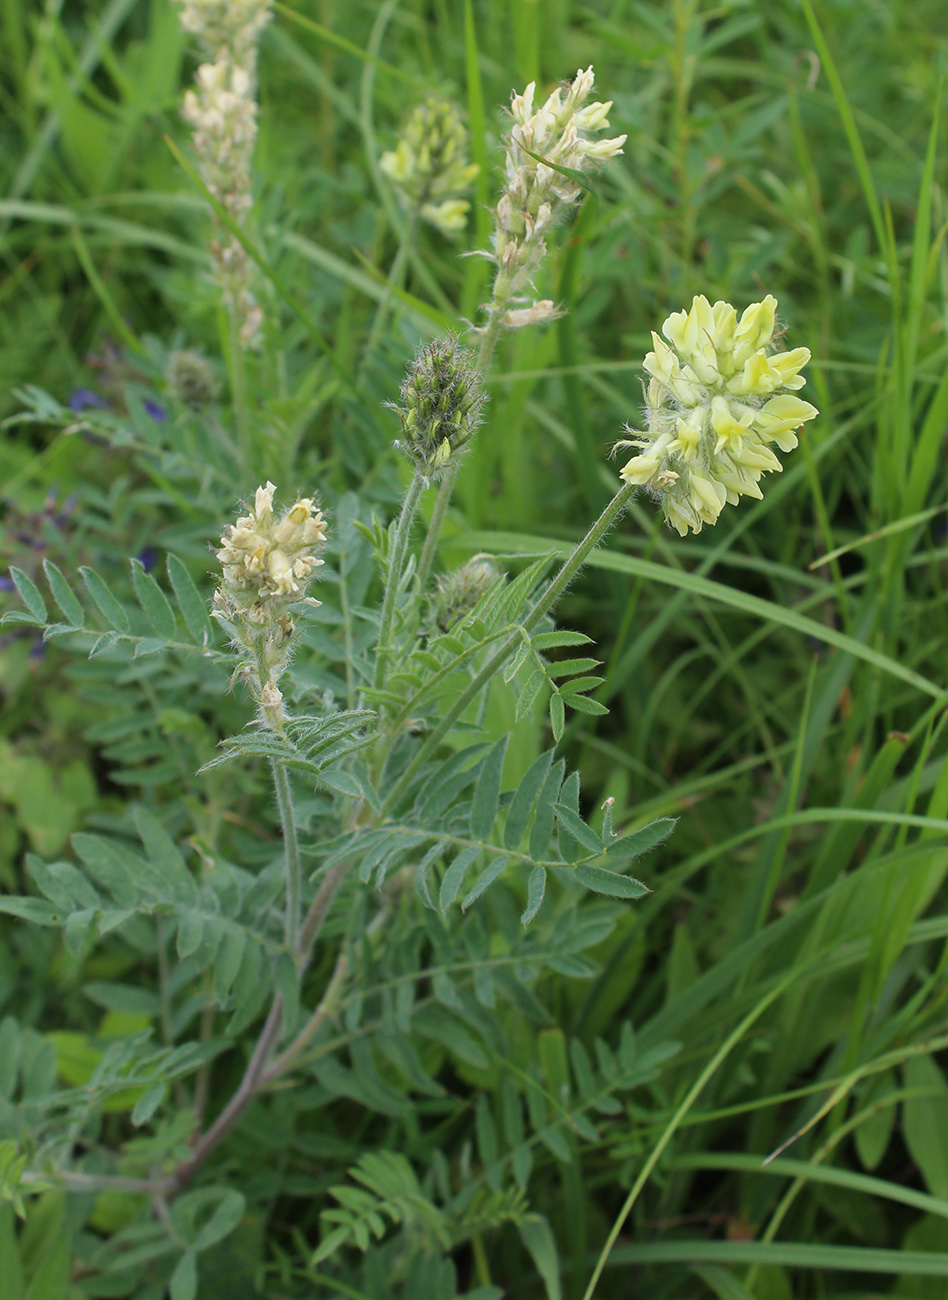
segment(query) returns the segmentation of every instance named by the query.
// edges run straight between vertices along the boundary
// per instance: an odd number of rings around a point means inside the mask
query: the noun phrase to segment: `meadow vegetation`
[[[942,0],[639,0],[275,0],[243,89],[261,108],[231,189],[209,171],[191,133],[217,129],[204,100],[235,84],[194,79],[203,54],[172,0],[4,1],[0,38],[0,512],[0,1300],[350,1297],[354,1300],[882,1300],[940,1300],[948,1289],[948,733],[946,729],[948,329],[944,122],[948,32]],[[650,334],[699,294],[743,308],[777,298],[776,349],[810,348],[799,448],[699,535],[635,483],[670,490],[665,460],[619,478],[642,418]],[[588,117],[585,147],[541,180],[554,195],[549,230],[518,234],[520,263],[502,260],[522,195],[504,164],[511,98],[536,81],[536,103],[592,65],[609,124]],[[597,515],[606,521],[580,558],[570,558]]]

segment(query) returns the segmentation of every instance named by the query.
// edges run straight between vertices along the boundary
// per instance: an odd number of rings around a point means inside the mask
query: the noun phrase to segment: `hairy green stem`
[[[285,932],[286,944],[291,953],[296,954],[299,946],[301,900],[301,867],[292,796],[285,766],[277,760],[271,760],[271,765],[278,808],[281,822],[285,853],[286,877],[286,903]]]
[[[529,632],[554,605],[579,570],[624,510],[634,490],[631,485],[622,485],[584,537],[566,559],[557,575],[548,585],[520,625],[494,654],[470,683],[428,738],[390,793],[383,806],[382,815],[386,814],[395,806],[418,772],[469,705],[521,644],[523,631]]]
[[[293,1041],[273,1062],[260,1077],[260,1085],[264,1086],[278,1078],[288,1070],[313,1038],[335,1009],[338,994],[348,971],[348,960],[344,948],[338,956],[332,977],[318,1005],[303,1028]]]
[[[420,558],[417,573],[417,589],[420,597],[424,595],[429,579],[442,527],[459,469],[459,462],[455,459],[448,467],[441,482]]]
[[[426,477],[419,471],[415,471],[406,495],[396,527],[389,557],[388,571],[381,614],[373,685],[377,688],[384,683],[387,660],[392,648],[390,643],[393,629],[398,596],[411,530],[420,499],[427,482]]]

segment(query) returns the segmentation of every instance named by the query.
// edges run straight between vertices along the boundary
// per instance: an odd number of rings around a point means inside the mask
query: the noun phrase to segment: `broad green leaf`
[[[151,865],[118,842],[102,836],[77,831],[72,837],[73,847],[96,881],[110,890],[117,903],[123,907],[135,907],[156,896],[168,898],[170,894],[161,877]]]
[[[589,827],[577,813],[562,803],[555,803],[553,806],[559,823],[564,826],[570,836],[590,855],[601,855],[603,848],[599,836]]]
[[[571,660],[558,661],[548,665],[546,669],[548,676],[555,679],[588,672],[600,665],[602,661],[592,658],[578,658]]]
[[[204,933],[204,917],[195,912],[185,912],[179,916],[178,921],[176,946],[179,957],[184,959],[195,953],[201,945]]]
[[[519,1225],[519,1231],[524,1244],[533,1259],[546,1291],[547,1300],[561,1300],[560,1268],[556,1242],[548,1220],[542,1215],[531,1215]]]
[[[184,620],[193,638],[199,645],[212,642],[213,630],[206,603],[200,594],[183,562],[176,556],[169,554],[167,564],[168,575]]]
[[[40,592],[33,582],[22,570],[15,566],[11,566],[9,571],[18,592],[33,617],[43,623],[47,622],[48,614],[45,602]]]
[[[51,903],[46,900],[23,896],[5,896],[0,896],[0,913],[5,913],[41,926],[58,926],[64,924],[65,915]]]
[[[544,684],[544,676],[538,669],[528,679],[517,700],[515,715],[515,721],[520,722],[528,713],[541,689]]]
[[[562,697],[566,705],[576,711],[592,716],[604,716],[610,711],[604,704],[587,696],[579,694],[570,694],[564,690]]]
[[[446,913],[457,897],[468,869],[482,851],[479,845],[467,846],[456,856],[447,869],[443,877],[439,893],[439,906],[442,913]]]
[[[650,892],[646,886],[636,879],[600,867],[578,864],[573,869],[576,879],[587,888],[594,892],[618,898],[629,899],[639,899]]]
[[[58,606],[69,624],[76,627],[82,627],[84,623],[84,611],[80,602],[73,592],[66,579],[56,565],[48,559],[44,559],[43,566],[53,596]]]
[[[120,633],[129,633],[130,626],[126,612],[99,574],[92,568],[84,566],[79,569],[90,596],[111,628]]]
[[[563,735],[565,727],[565,710],[563,697],[558,693],[553,693],[550,698],[549,709],[552,733],[555,741],[559,742]]]
[[[228,1189],[217,1189],[220,1193],[220,1201],[210,1218],[203,1225],[195,1238],[194,1245],[197,1251],[206,1250],[224,1239],[236,1228],[244,1214],[246,1206],[245,1196],[237,1191],[229,1187]]]
[[[219,1005],[223,1006],[227,1004],[230,992],[239,971],[247,939],[245,930],[231,922],[225,926],[223,937],[217,953],[214,975],[214,993]]]
[[[558,796],[566,763],[561,759],[548,772],[538,798],[534,820],[529,839],[529,855],[535,862],[544,859],[548,851],[554,824],[554,814],[553,805]]]
[[[161,1080],[148,1088],[135,1104],[132,1110],[131,1117],[132,1124],[137,1128],[149,1122],[164,1099],[167,1092],[167,1085]]]
[[[170,1300],[196,1300],[197,1292],[197,1257],[194,1250],[189,1250],[181,1255],[172,1273],[169,1283],[169,1292]]]
[[[516,849],[519,845],[527,826],[533,805],[544,782],[552,762],[552,752],[547,752],[535,761],[522,780],[507,811],[504,838],[505,847],[512,850]]]
[[[318,780],[320,784],[335,792],[351,798],[363,798],[364,794],[360,783],[348,772],[341,768],[331,768],[320,771]]]
[[[502,773],[509,738],[505,735],[492,749],[485,760],[476,784],[472,805],[471,820],[471,834],[474,839],[485,840],[489,837],[497,814]]]
[[[562,630],[545,633],[541,633],[531,638],[531,644],[539,651],[555,648],[593,644],[592,638],[578,632],[567,630]]]
[[[674,831],[678,818],[672,817],[661,817],[632,833],[613,840],[606,850],[606,855],[610,863],[633,860],[650,851],[665,841]]]
[[[527,904],[520,918],[521,924],[526,926],[533,920],[542,904],[545,892],[546,880],[546,870],[541,866],[537,866],[531,871],[528,881],[528,891]]]
[[[198,895],[198,887],[173,839],[158,819],[139,805],[133,813],[136,828],[152,864],[165,878],[178,899],[193,905]]]
[[[507,864],[509,858],[505,855],[501,855],[493,859],[477,879],[474,885],[462,902],[462,911],[466,911],[484,892],[503,871]]]
[[[152,575],[148,573],[138,559],[132,559],[131,564],[132,581],[136,596],[149,622],[158,636],[166,640],[172,640],[175,635],[175,620],[173,611],[164,593]]]

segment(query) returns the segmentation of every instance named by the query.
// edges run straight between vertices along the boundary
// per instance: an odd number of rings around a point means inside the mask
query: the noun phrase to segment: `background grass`
[[[679,541],[644,498],[564,604],[563,617],[595,638],[607,663],[606,719],[578,718],[566,739],[590,800],[681,819],[674,840],[647,864],[652,896],[630,909],[589,982],[563,978],[544,992],[560,1024],[544,1042],[551,1090],[560,1036],[592,1039],[631,1019],[643,1049],[675,1038],[684,1050],[602,1140],[539,1156],[547,1175],[530,1191],[560,1240],[563,1295],[581,1297],[595,1256],[655,1145],[666,1139],[595,1292],[603,1297],[942,1297],[948,1284],[948,1088],[944,1080],[948,778],[945,737],[948,299],[942,73],[948,64],[948,26],[941,0],[740,3],[499,0],[312,3],[281,6],[263,41],[255,239],[269,267],[279,384],[264,392],[252,365],[245,463],[219,458],[205,480],[177,480],[173,459],[146,478],[132,452],[153,434],[140,409],[128,449],[39,424],[9,426],[0,440],[4,560],[33,571],[44,554],[65,568],[173,549],[200,563],[223,513],[263,475],[336,498],[356,488],[385,511],[398,499],[388,401],[417,342],[459,315],[473,317],[486,286],[485,264],[424,230],[382,338],[365,347],[405,222],[377,166],[411,103],[436,86],[466,105],[482,205],[495,194],[504,102],[530,78],[549,85],[591,62],[627,149],[560,240],[539,289],[570,308],[558,325],[505,340],[492,378],[490,415],[462,476],[444,542],[446,564],[482,550],[512,554],[578,536],[615,481],[607,450],[639,407],[640,362],[651,330],[698,291],[739,304],[774,292],[790,345],[813,348],[808,395],[822,411],[759,504],[743,503],[702,536]],[[165,354],[183,343],[221,354],[205,205],[161,137],[188,144],[176,107],[193,65],[168,0],[42,6],[8,0],[0,8],[0,231],[0,408],[19,410],[16,387],[35,383],[65,402],[76,387],[160,395]],[[11,636],[1,658],[0,879],[14,889],[24,847],[54,855],[90,813],[102,823],[144,782],[192,781],[187,718],[142,716],[137,750],[97,734],[95,700],[58,655]],[[56,1001],[79,983],[51,948],[12,928],[0,965],[0,999],[41,1027],[57,1024]],[[481,1247],[480,1273],[525,1297],[544,1293],[516,1243],[502,1234]],[[270,1233],[283,1250],[316,1219],[291,1198],[275,1210]],[[521,731],[514,761],[524,768],[542,741],[539,721]],[[476,206],[470,239],[483,245],[490,217]],[[797,1134],[786,1154],[763,1169],[760,1160]],[[280,300],[289,285],[305,323]],[[291,1283],[332,1294],[312,1276]]]

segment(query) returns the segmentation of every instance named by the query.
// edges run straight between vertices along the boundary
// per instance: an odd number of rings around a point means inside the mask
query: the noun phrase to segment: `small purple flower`
[[[30,649],[28,657],[31,663],[38,663],[44,658],[46,651],[46,643],[40,638],[36,638],[33,642]]]
[[[144,407],[147,414],[156,422],[165,422],[167,417],[166,409],[156,402],[146,399],[144,402]]]
[[[154,567],[157,557],[156,552],[151,548],[144,548],[136,557],[146,571],[150,571]]]
[[[15,585],[11,579],[4,575],[0,575],[0,591],[15,591]]]
[[[108,403],[104,398],[93,390],[79,387],[73,390],[68,403],[68,408],[75,412],[80,412],[86,409],[108,409]]]

